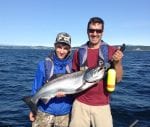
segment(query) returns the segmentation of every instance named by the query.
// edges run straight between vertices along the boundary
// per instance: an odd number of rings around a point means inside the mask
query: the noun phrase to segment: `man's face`
[[[102,37],[103,32],[102,25],[103,24],[96,23],[94,24],[90,24],[87,33],[88,31],[88,34],[89,40],[92,45],[99,45],[100,42]]]

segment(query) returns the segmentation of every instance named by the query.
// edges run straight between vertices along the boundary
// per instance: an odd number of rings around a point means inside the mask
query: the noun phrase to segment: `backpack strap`
[[[69,61],[70,61],[66,66],[66,71],[67,73],[71,73],[72,71],[72,65],[73,53],[71,52],[68,57],[69,57]]]
[[[81,46],[78,51],[78,53],[79,63],[80,67],[86,65],[87,59],[87,47],[88,49],[87,44],[86,44],[82,46]]]
[[[52,59],[50,57],[46,57],[45,60],[44,64],[45,62],[45,77],[47,83],[48,81],[53,75],[54,69],[54,65]]]
[[[104,63],[102,64],[106,64],[107,63],[109,58],[108,57],[109,51],[108,53],[109,48],[107,43],[106,45],[106,43],[102,41],[102,43],[99,49],[99,57],[102,59]],[[99,64],[100,64],[100,63],[99,62]]]

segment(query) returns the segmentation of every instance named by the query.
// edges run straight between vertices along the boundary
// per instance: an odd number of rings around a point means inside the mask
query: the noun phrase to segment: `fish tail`
[[[37,113],[37,108],[36,104],[32,102],[31,98],[33,97],[31,96],[25,96],[25,98],[24,96],[22,100],[23,100],[29,107],[33,114],[34,115],[38,114]]]

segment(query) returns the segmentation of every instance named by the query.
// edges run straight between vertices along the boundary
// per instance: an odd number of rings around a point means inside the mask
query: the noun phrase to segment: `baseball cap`
[[[55,44],[60,43],[64,43],[70,46],[71,48],[71,37],[68,33],[62,32],[60,33],[58,33],[56,39]]]

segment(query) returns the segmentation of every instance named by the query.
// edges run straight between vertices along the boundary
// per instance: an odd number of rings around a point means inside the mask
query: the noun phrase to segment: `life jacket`
[[[48,81],[61,75],[63,74],[54,74],[54,62],[53,64],[54,58],[56,58],[57,57],[55,51],[51,51],[49,55],[45,58],[45,63],[44,61],[45,65],[45,79],[47,83]],[[71,53],[67,56],[68,57],[64,59],[67,61],[68,61],[65,68],[66,70],[65,74],[66,73],[71,73],[72,71],[72,61],[71,63],[73,56],[73,54]]]
[[[78,56],[79,60],[80,70],[83,70],[87,68],[87,59],[88,45],[89,42],[87,42],[87,43],[81,46],[78,50]],[[99,66],[104,65],[108,62],[108,44],[103,41],[102,41],[100,46],[99,49],[99,58],[98,65],[101,65]]]

